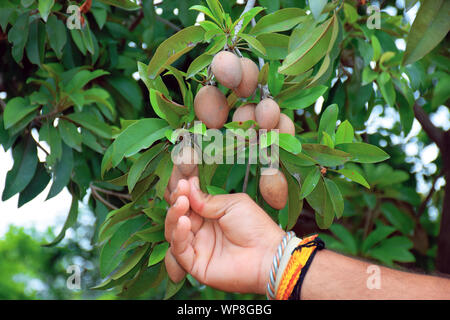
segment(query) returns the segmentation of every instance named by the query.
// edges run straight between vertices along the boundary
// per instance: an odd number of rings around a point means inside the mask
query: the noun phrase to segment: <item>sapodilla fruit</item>
[[[288,196],[288,186],[287,181],[284,175],[280,170],[273,168],[267,168],[261,176],[259,182],[259,189],[261,194],[266,202],[273,208],[277,210],[283,209],[287,202]]]
[[[256,104],[250,103],[237,108],[233,115],[232,120],[234,122],[244,122],[249,120],[253,120],[256,121],[255,112]]]
[[[218,82],[229,89],[233,89],[238,87],[241,82],[242,78],[242,65],[240,59],[234,54],[228,51],[221,51],[215,55],[211,63],[211,70]]]
[[[215,86],[208,85],[201,88],[195,97],[194,102],[194,110],[197,118],[205,124],[207,128],[211,128],[218,129],[222,128],[228,118],[229,108],[227,100],[224,94]]]
[[[258,103],[255,109],[255,114],[256,120],[260,128],[270,130],[275,128],[278,124],[280,117],[280,109],[278,105],[274,100],[269,98],[265,98]]]
[[[174,156],[174,163],[178,168],[181,174],[187,177],[191,175],[194,170],[199,162],[199,158],[197,153],[193,147],[189,146],[182,146]]]
[[[277,129],[279,130],[279,133],[285,133],[295,136],[295,126],[292,120],[285,114],[281,113],[280,116],[279,122],[276,128]]]
[[[238,87],[234,89],[236,95],[241,98],[247,98],[251,96],[255,91],[257,87],[258,83],[259,69],[257,65],[249,58],[244,57],[240,59],[242,67],[242,79]]]

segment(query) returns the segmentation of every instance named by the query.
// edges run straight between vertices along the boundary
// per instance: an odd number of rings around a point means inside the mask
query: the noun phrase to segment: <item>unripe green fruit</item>
[[[224,94],[215,86],[208,85],[201,88],[195,97],[194,102],[194,110],[197,118],[205,124],[207,128],[213,128],[218,129],[222,128],[228,118],[229,108],[227,100]]]
[[[255,91],[257,87],[258,83],[259,69],[257,65],[250,59],[244,57],[240,59],[242,67],[242,79],[238,87],[234,89],[236,95],[241,98],[247,98],[251,96]]]
[[[229,89],[233,89],[239,86],[241,82],[242,76],[242,67],[240,59],[234,54],[228,51],[221,51],[215,55],[211,63],[211,70],[215,77],[218,82]]]
[[[256,120],[260,128],[269,130],[274,129],[277,125],[279,121],[280,117],[280,109],[278,105],[274,100],[269,98],[265,98],[257,104],[255,110],[255,114]]]

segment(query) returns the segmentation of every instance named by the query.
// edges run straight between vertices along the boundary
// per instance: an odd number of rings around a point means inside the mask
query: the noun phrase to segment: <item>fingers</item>
[[[169,202],[170,198],[170,196],[176,188],[178,184],[179,181],[183,179],[188,179],[189,177],[182,174],[178,167],[174,165],[172,171],[171,176],[169,180],[165,195],[164,196],[166,201]],[[198,167],[196,167],[192,173],[191,172],[190,176],[198,176]]]
[[[179,265],[172,253],[170,248],[166,251],[165,262],[166,269],[171,280],[176,283],[182,280],[186,274],[186,273],[183,268]]]
[[[187,197],[182,194],[176,201],[173,206],[170,207],[166,216],[165,225],[165,237],[167,241],[171,241],[172,234],[175,227],[179,218],[187,213],[189,209],[189,201]]]
[[[198,177],[191,177],[189,180],[190,189],[189,198],[189,202],[192,209],[201,216],[205,218],[218,219],[223,216],[227,209],[241,199],[241,195],[236,194],[232,195],[216,195],[212,196],[204,193],[200,190]]]
[[[195,253],[192,244],[193,238],[193,234],[191,230],[191,222],[189,218],[185,216],[181,216],[178,220],[175,230],[173,232],[171,244],[171,250],[176,260],[183,268],[189,272],[192,268],[194,263]]]

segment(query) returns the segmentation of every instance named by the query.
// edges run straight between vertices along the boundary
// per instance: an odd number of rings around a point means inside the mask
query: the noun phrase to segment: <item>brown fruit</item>
[[[207,128],[212,128],[219,129],[223,127],[228,118],[229,108],[227,100],[224,94],[215,86],[208,85],[201,88],[195,97],[194,102],[194,108],[197,118],[205,124]]]
[[[238,87],[234,89],[235,94],[239,97],[244,98],[250,97],[255,91],[257,87],[258,83],[259,69],[257,65],[250,59],[244,57],[240,59],[242,67],[242,79]]]
[[[255,109],[255,114],[256,120],[260,128],[269,130],[274,129],[277,125],[279,121],[280,117],[280,109],[278,105],[274,100],[269,98],[265,98],[258,103]]]
[[[259,189],[261,194],[266,202],[273,208],[278,210],[282,209],[286,205],[288,196],[288,186],[287,181],[284,175],[280,170],[273,168],[267,168],[264,172],[265,174],[261,175],[259,182]]]
[[[237,108],[233,115],[232,120],[233,121],[240,122],[244,122],[249,120],[253,120],[256,121],[255,114],[255,110],[256,104],[250,103],[252,104],[247,104]]]
[[[224,86],[231,89],[238,87],[241,82],[242,76],[242,67],[240,59],[234,54],[228,51],[221,51],[215,55],[212,61],[211,66],[211,70],[218,82]]]
[[[295,126],[292,120],[285,114],[281,113],[280,116],[279,122],[276,128],[277,129],[279,130],[279,133],[285,133],[295,136]]]
[[[197,153],[192,147],[188,146],[184,146],[175,151],[176,153],[173,158],[173,162],[178,168],[181,174],[187,177],[191,175],[194,170],[199,162],[199,158]]]

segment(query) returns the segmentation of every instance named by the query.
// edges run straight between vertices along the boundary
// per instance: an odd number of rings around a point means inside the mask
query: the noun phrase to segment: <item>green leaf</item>
[[[50,190],[46,199],[47,200],[55,196],[60,193],[63,189],[69,182],[71,178],[73,167],[73,153],[72,149],[65,144],[62,144],[62,156],[60,161],[56,165],[53,171],[54,172],[53,177],[53,182]]]
[[[406,49],[403,58],[403,65],[411,64],[423,57],[437,46],[446,36],[450,29],[450,19],[448,18],[450,15],[450,2],[445,0],[428,1],[421,1],[420,6],[406,41]]]
[[[318,183],[321,176],[319,167],[315,166],[313,168],[308,174],[302,184],[300,192],[300,199],[302,199],[308,196],[316,187]]]
[[[269,71],[267,83],[269,88],[270,93],[274,96],[277,96],[280,91],[281,90],[284,83],[284,77],[283,75],[278,73],[277,71],[280,65],[281,65],[279,61],[275,60],[276,61],[271,61],[269,64]]]
[[[363,86],[371,83],[378,78],[378,73],[370,68],[370,66],[366,66],[363,70],[362,77],[362,84]]]
[[[415,258],[413,254],[409,251],[413,246],[412,241],[405,237],[399,236],[389,238],[381,242],[376,248],[370,249],[367,253],[368,255],[381,261],[389,265],[392,265],[393,261],[406,262],[414,262]]]
[[[289,192],[287,205],[288,213],[288,217],[286,225],[286,230],[292,229],[295,225],[302,210],[303,206],[303,200],[299,198],[300,188],[297,179],[293,177],[290,173],[283,169],[283,172],[287,180],[288,184],[288,188]]]
[[[130,103],[132,109],[141,110],[142,108],[143,100],[142,93],[141,89],[136,81],[130,77],[120,76],[107,77],[108,83],[115,89],[120,96]]]
[[[173,163],[171,159],[170,153],[166,153],[163,158],[158,165],[155,171],[155,174],[159,177],[159,181],[157,183],[155,187],[156,192],[156,196],[160,198],[161,199],[163,199],[165,191],[167,187],[172,171],[173,167]]]
[[[162,115],[161,119],[162,118],[166,120],[170,125],[173,129],[179,128],[181,123],[183,119],[182,116],[187,115],[189,112],[188,108],[175,102],[168,99],[161,93],[152,89],[150,91],[150,96],[153,108],[155,111],[155,113]]]
[[[296,90],[292,92],[282,92],[274,98],[279,102],[280,108],[292,109],[296,110],[297,109],[302,109],[306,108],[315,103],[317,99],[325,93],[328,89],[328,87],[321,85],[309,89],[301,90]]]
[[[58,127],[60,135],[63,141],[70,147],[78,151],[79,152],[81,152],[81,148],[82,138],[81,134],[78,131],[76,126],[72,123],[63,119],[60,119],[58,123]]]
[[[266,51],[266,56],[260,55],[268,60],[282,60],[287,56],[288,52],[289,37],[285,35],[276,33],[269,33],[265,34],[257,35],[256,39],[262,44]],[[255,53],[258,55],[258,52]]]
[[[54,246],[60,242],[65,236],[65,234],[68,228],[72,227],[76,223],[78,215],[78,199],[76,196],[72,195],[72,199],[71,206],[69,212],[69,213],[63,226],[57,237],[51,242],[47,244],[41,245],[45,247],[50,247]]]
[[[238,33],[239,34],[244,31],[253,18],[259,13],[265,9],[261,7],[254,7],[249,10],[243,14],[237,19],[234,22],[231,26],[232,33],[233,35],[235,30],[236,32],[236,26],[240,23],[242,24]]]
[[[250,30],[250,34],[257,35],[265,33],[269,33],[285,31],[291,29],[304,20],[306,15],[305,10],[298,8],[285,8],[272,13],[267,15],[258,20],[255,26]]]
[[[195,75],[201,71],[205,68],[212,62],[213,56],[211,55],[206,54],[202,54],[193,60],[188,69],[186,73],[187,74],[186,79],[192,78]]]
[[[38,5],[38,9],[41,16],[44,21],[47,22],[48,15],[49,15],[51,10],[55,3],[55,1],[53,0],[37,0],[39,1]]]
[[[259,0],[258,2],[261,6],[265,7],[267,12],[269,13],[273,13],[278,11],[280,8],[280,1],[278,0]]]
[[[362,244],[362,252],[365,253],[371,248],[378,243],[384,239],[385,239],[396,230],[395,229],[394,227],[382,225],[378,225],[376,229],[369,234]]]
[[[36,147],[32,137],[28,136],[26,139],[22,139],[13,149],[12,154],[14,162],[12,169],[8,171],[6,176],[5,185],[2,196],[2,202],[7,200],[16,194],[24,190],[29,183],[30,183],[34,176],[38,161]]]
[[[313,1],[310,1],[309,4],[311,12],[316,20],[319,20],[319,18],[324,8],[328,1],[329,0],[317,0]]]
[[[149,244],[148,243],[144,245],[137,248],[136,249],[131,256],[130,256],[124,261],[119,269],[115,271],[113,275],[112,274],[111,279],[116,280],[122,277],[133,269],[139,262],[145,254],[149,248]]]
[[[59,59],[63,58],[62,57],[62,51],[67,41],[67,34],[65,28],[65,26],[63,22],[57,19],[55,15],[51,15],[48,20],[45,26],[50,45]]]
[[[311,68],[324,57],[330,44],[332,37],[334,25],[336,24],[336,17],[334,16],[314,29],[307,40],[303,42],[303,44],[290,53],[283,62],[279,70],[280,73],[288,75],[297,75],[305,72]]]
[[[380,206],[381,211],[388,221],[401,232],[406,235],[411,235],[414,229],[415,225],[414,220],[404,212],[397,207],[391,202],[385,202]]]
[[[259,40],[256,39],[256,37],[249,35],[241,33],[240,32],[239,37],[245,40],[251,47],[264,56],[266,55],[266,50]]]
[[[28,202],[32,200],[37,196],[45,189],[49,182],[51,178],[46,169],[44,165],[40,162],[38,162],[36,170],[34,176],[30,182],[23,191],[21,191],[19,196],[18,207],[20,207]]]
[[[318,139],[319,143],[322,140],[323,132],[329,133],[330,137],[334,138],[336,125],[339,109],[337,105],[338,104],[333,104],[329,106],[328,106],[322,114],[321,117],[319,125],[318,134]]]
[[[62,142],[61,137],[57,129],[47,122],[46,126],[47,130],[47,136],[45,140],[50,146],[51,151],[46,160],[48,165],[49,163],[51,166],[62,158]]]
[[[380,90],[386,102],[390,107],[394,107],[396,98],[396,94],[394,86],[390,75],[386,72],[382,72],[378,77],[377,82],[379,84]]]
[[[205,14],[205,16],[207,16],[209,17],[219,25],[221,24],[219,21],[211,11],[210,9],[204,6],[200,5],[194,5],[189,8],[189,10],[193,10],[201,12]]]
[[[149,267],[158,263],[163,260],[167,251],[169,247],[169,243],[167,242],[166,242],[159,244],[155,245],[153,249],[149,258],[148,265]]]
[[[148,75],[150,79],[155,79],[163,70],[165,66],[170,65],[183,55],[193,49],[196,45],[204,40],[205,30],[199,26],[192,26],[179,31],[161,44],[156,50],[148,66]]]
[[[164,300],[168,300],[169,299],[177,293],[183,286],[186,278],[183,278],[183,280],[177,283],[175,283],[169,278],[168,277],[166,289]]]
[[[8,101],[4,113],[4,128],[8,129],[10,128],[39,107],[39,105],[30,105],[27,100],[21,97],[15,97]]]
[[[99,0],[103,3],[118,7],[122,9],[129,10],[136,10],[140,9],[140,7],[138,3],[137,4],[135,0]]]
[[[370,189],[370,186],[362,175],[356,171],[355,170],[347,169],[344,168],[344,169],[337,170],[337,172],[343,175],[350,180],[360,184],[368,189]]]
[[[131,235],[135,233],[143,227],[148,222],[148,218],[144,216],[139,216],[139,217],[126,221],[120,225],[121,226],[117,229],[109,240],[105,242],[100,254],[100,260],[99,264],[101,277],[105,277],[113,271],[120,263],[125,256],[127,252],[133,248],[133,246],[124,246],[125,242],[129,239]]]
[[[207,185],[206,188],[209,194],[214,195],[223,194],[227,194],[229,193],[225,190],[219,187],[211,185]]]
[[[373,145],[368,144],[359,142],[357,143],[345,143],[336,145],[336,149],[341,150],[351,155],[351,161],[355,162],[364,163],[374,163],[383,161],[388,159],[391,157],[381,149]]]
[[[74,122],[91,131],[97,135],[103,138],[110,139],[112,138],[112,129],[104,122],[99,120],[94,116],[85,112],[80,113],[73,113],[65,116]]]
[[[331,166],[331,167],[336,166],[342,165],[351,159],[351,155],[349,153],[334,149],[329,148],[328,146],[315,144],[302,144],[303,152],[315,160],[321,165],[326,167]]]
[[[25,12],[19,16],[14,24],[11,28],[8,33],[8,41],[13,44],[12,48],[11,53],[15,61],[19,64],[23,57],[23,51],[25,47],[28,38],[29,28],[28,29],[29,23],[29,13]]]
[[[357,254],[357,246],[356,241],[352,234],[343,226],[339,224],[335,224],[330,227],[330,231],[339,239],[340,239],[345,246],[346,249],[350,254],[355,255]]]
[[[132,156],[141,150],[149,147],[156,141],[164,137],[164,133],[168,128],[167,123],[165,120],[154,118],[145,118],[137,121],[125,129],[115,140],[112,145],[113,150],[112,157],[112,166],[117,166],[124,157],[130,157]]]
[[[339,189],[335,183],[331,180],[327,178],[323,178],[324,180],[327,191],[332,203],[333,208],[337,218],[343,217],[342,216],[344,209],[344,201],[341,193]]]
[[[86,70],[82,70],[76,73],[64,87],[64,91],[68,93],[69,94],[81,89],[87,84],[91,81],[101,76],[109,74],[109,72],[99,69],[93,71]]]
[[[141,239],[147,242],[157,242],[165,240],[163,226],[161,225],[159,226],[154,226],[150,227],[138,232],[135,234],[137,238]]]
[[[285,150],[293,154],[297,154],[301,152],[302,148],[301,142],[296,138],[289,134],[285,133],[279,133],[279,146]]]
[[[372,60],[374,61],[378,61],[381,55],[382,49],[378,38],[374,35],[371,36],[371,40],[373,51],[373,55]]]
[[[26,51],[28,59],[34,64],[41,66],[44,59],[45,47],[46,38],[45,27],[43,23],[39,20],[36,20],[29,25],[29,36],[28,41],[26,47]]]
[[[139,180],[142,174],[148,165],[162,150],[165,144],[160,143],[151,148],[145,152],[139,157],[137,161],[133,163],[128,174],[127,183],[129,192],[133,192],[134,187]]]
[[[336,132],[335,140],[335,144],[350,143],[354,142],[353,141],[354,135],[354,130],[352,126],[348,120],[346,120],[340,124]]]
[[[334,212],[333,208],[332,203],[322,179],[320,179],[316,187],[310,194],[306,199],[310,205],[316,212],[315,217],[317,225],[321,229],[325,229],[329,228],[332,224],[334,219]]]

